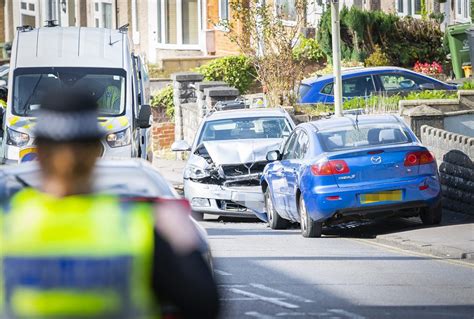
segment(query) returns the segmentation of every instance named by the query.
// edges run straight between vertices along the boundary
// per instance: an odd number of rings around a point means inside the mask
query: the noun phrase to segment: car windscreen
[[[19,68],[14,71],[12,113],[21,116],[34,116],[39,108],[43,97],[47,92],[64,87],[77,88],[90,93],[96,100],[99,105],[99,116],[112,116],[123,115],[125,108],[126,78],[126,72],[122,69],[102,68],[81,68],[59,67],[42,68]]]
[[[197,145],[201,144],[202,142],[209,141],[229,140],[252,139],[281,138],[289,135],[291,131],[290,125],[285,117],[250,117],[246,118],[240,118],[209,121],[205,123],[200,135]]]
[[[382,124],[359,125],[338,127],[320,131],[317,134],[323,149],[328,152],[365,147],[410,143],[412,140],[410,136],[402,125],[390,123],[380,123]]]

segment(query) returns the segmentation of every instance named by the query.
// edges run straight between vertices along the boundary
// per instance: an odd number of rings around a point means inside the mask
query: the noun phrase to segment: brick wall
[[[154,123],[152,128],[153,148],[154,151],[166,150],[170,148],[172,144],[175,140],[175,124],[172,122],[164,122],[162,123]]]
[[[227,55],[238,54],[240,51],[237,45],[229,40],[226,35],[226,32],[218,30],[215,30],[215,43],[216,55]],[[215,28],[215,24],[219,23],[219,17],[218,0],[208,0],[207,3],[207,16],[208,20],[207,24],[207,28],[211,30]],[[229,12],[229,16],[232,17],[232,12]],[[237,28],[242,29],[238,23]],[[237,21],[233,21],[234,23]]]
[[[426,147],[435,154],[439,166],[440,180],[442,185],[443,199],[443,207],[456,212],[474,215],[474,138],[453,133],[425,125],[421,127],[421,140]]]

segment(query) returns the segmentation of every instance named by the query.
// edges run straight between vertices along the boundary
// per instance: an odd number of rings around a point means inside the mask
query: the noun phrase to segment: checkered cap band
[[[73,141],[89,139],[99,139],[103,137],[105,133],[98,124],[97,115],[96,111],[72,112],[58,112],[44,109],[40,111],[35,129],[35,134],[37,137],[50,139],[56,141]]]

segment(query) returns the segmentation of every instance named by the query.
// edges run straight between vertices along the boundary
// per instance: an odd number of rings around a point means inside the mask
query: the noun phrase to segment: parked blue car
[[[342,91],[344,99],[350,99],[356,97],[367,97],[375,93],[390,95],[399,94],[406,94],[411,91],[430,90],[456,90],[458,86],[445,83],[433,78],[406,69],[395,67],[373,67],[371,68],[359,68],[343,72],[342,79]],[[299,93],[301,103],[319,103],[334,104],[334,94],[333,90],[334,78],[331,74],[326,76],[310,78],[303,80],[300,86]]]
[[[400,117],[389,115],[360,115],[327,119],[298,125],[287,140],[282,149],[269,152],[266,159],[271,162],[265,167],[261,180],[269,226],[273,229],[284,229],[292,222],[300,222],[303,237],[320,237],[323,225],[342,223],[350,221],[392,216],[410,217],[419,215],[425,225],[440,224],[442,214],[441,201],[441,189],[434,157],[419,141],[415,135]]]

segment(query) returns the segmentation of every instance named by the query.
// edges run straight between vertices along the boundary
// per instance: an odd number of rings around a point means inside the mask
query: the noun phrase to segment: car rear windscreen
[[[376,124],[339,127],[321,131],[320,130],[317,134],[321,144],[324,150],[329,152],[334,151],[374,146],[382,146],[396,144],[402,144],[412,142],[412,140],[410,136],[403,126],[396,124]]]

